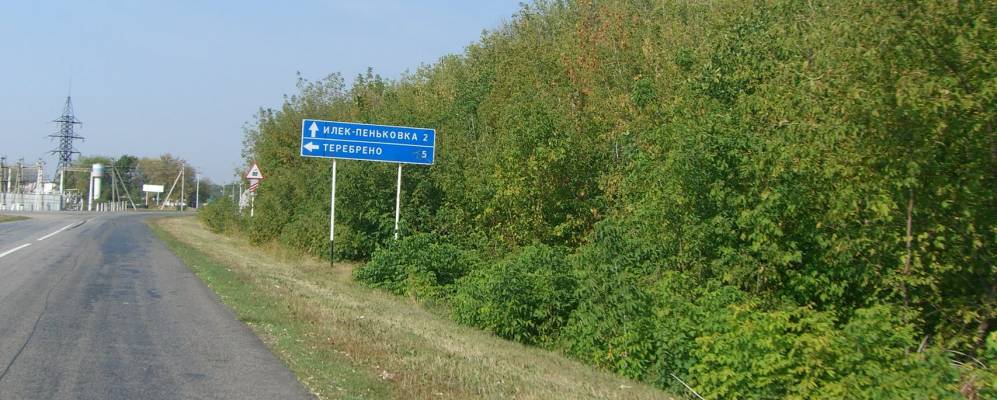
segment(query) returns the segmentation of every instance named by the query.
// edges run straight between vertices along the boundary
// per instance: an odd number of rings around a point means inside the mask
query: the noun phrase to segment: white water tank
[[[93,181],[93,187],[91,192],[91,196],[92,200],[98,200],[101,195],[101,181],[104,174],[104,167],[101,163],[96,163],[92,165],[91,178]]]

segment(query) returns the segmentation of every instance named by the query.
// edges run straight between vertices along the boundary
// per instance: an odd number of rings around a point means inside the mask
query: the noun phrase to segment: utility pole
[[[13,169],[10,167],[7,168],[6,188],[6,192],[9,196],[11,193],[11,188],[13,173]]]
[[[165,199],[160,204],[160,209],[163,210],[166,204],[170,198],[177,184],[181,179],[184,170],[181,170],[176,177],[170,189],[167,194]],[[159,199],[158,197],[159,193],[157,191],[157,203]],[[182,182],[181,185],[182,187]]]
[[[180,204],[180,211],[182,212],[184,211],[185,201],[185,162],[181,162],[181,181]]]
[[[195,175],[196,179],[196,185],[195,204],[195,209],[199,209],[199,188],[200,180],[199,173]]]
[[[117,182],[121,185],[121,189],[123,190],[128,201],[132,206],[133,210],[137,211],[137,208],[135,204],[128,191],[127,185],[124,179],[122,179],[120,174],[117,170],[113,161],[111,167],[112,178],[116,177]],[[120,190],[118,193],[118,199],[120,202]],[[124,210],[127,211],[127,204],[124,205]],[[148,195],[146,195],[146,206],[148,201]]]
[[[60,175],[60,194],[64,193],[65,170],[71,166],[73,155],[80,153],[74,148],[74,140],[85,140],[85,138],[76,133],[77,125],[83,124],[75,117],[71,100],[71,96],[67,96],[63,111],[61,116],[53,122],[58,124],[59,127],[57,132],[48,136],[53,139],[58,139],[59,142],[56,148],[50,151],[51,154],[56,154],[58,158],[58,163],[57,170]]]
[[[112,206],[116,204],[118,200],[117,186],[114,171],[114,166],[115,160],[112,159],[109,166],[111,171],[110,177],[111,185],[110,201]]]
[[[36,163],[36,175],[35,196],[35,200],[34,202],[36,210],[42,210],[44,207],[44,161],[40,157]]]
[[[2,156],[4,157],[0,157],[0,194],[2,194],[2,202],[0,202],[3,206],[1,209],[5,209],[7,204],[6,180],[9,178],[6,172],[6,156]]]
[[[23,177],[23,169],[24,161],[22,157],[18,162],[17,169],[17,176],[14,185],[15,194],[21,194],[19,201],[15,195],[15,201],[19,205],[23,204],[23,194],[21,184]]]

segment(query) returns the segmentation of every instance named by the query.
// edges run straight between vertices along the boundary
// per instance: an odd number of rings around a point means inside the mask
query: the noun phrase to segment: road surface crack
[[[62,282],[69,274],[77,269],[79,265],[78,259],[80,256],[78,255],[74,262],[74,266],[63,273],[56,282],[56,283],[49,288],[46,294],[43,308],[36,319],[30,332],[24,342],[15,354],[13,358],[9,361],[0,374],[0,384],[2,382],[25,349],[31,341],[37,330],[39,323],[46,313],[49,305],[51,295],[55,288],[61,285]]]

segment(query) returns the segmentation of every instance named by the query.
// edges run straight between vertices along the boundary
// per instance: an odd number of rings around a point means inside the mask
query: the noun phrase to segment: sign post
[[[334,268],[334,238],[335,216],[335,204],[336,182],[337,167],[335,158],[332,159],[331,186],[330,217],[330,266]]]
[[[265,178],[260,169],[258,163],[254,161],[251,167],[247,172],[245,177],[249,182],[251,212],[250,217],[254,217],[255,207],[255,195],[261,181]]]
[[[336,184],[336,159],[343,159],[398,163],[394,238],[398,239],[399,234],[402,164],[432,165],[435,158],[435,129],[419,128],[304,119],[301,128],[300,156],[332,159],[332,181],[330,205],[330,261],[334,256],[335,190]]]
[[[156,200],[158,204],[159,193],[163,192],[165,188],[164,185],[159,185],[143,184],[142,191],[146,193],[145,196],[145,204],[148,209],[149,197],[149,193],[156,193]]]
[[[396,204],[395,216],[394,237],[395,240],[398,240],[399,232],[400,210],[401,186],[402,174],[402,165],[400,162],[398,165],[397,181]]]

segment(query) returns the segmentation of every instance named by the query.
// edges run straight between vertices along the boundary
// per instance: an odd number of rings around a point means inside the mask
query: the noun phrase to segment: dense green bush
[[[335,254],[337,259],[358,260],[368,259],[382,243],[381,235],[376,232],[372,232],[362,229],[357,229],[350,225],[340,224],[337,223],[336,234]]]
[[[654,342],[653,295],[648,289],[659,267],[656,263],[659,246],[651,242],[642,241],[623,225],[607,220],[597,226],[592,243],[579,249],[571,260],[580,280],[577,293],[578,307],[572,314],[561,336],[569,353],[581,359],[635,379],[644,378],[656,362],[656,351]]]
[[[396,294],[403,294],[424,299],[448,299],[453,292],[456,281],[481,264],[479,258],[472,252],[463,250],[452,244],[443,243],[439,236],[424,233],[406,237],[376,251],[369,262],[354,271],[354,279],[371,287],[382,288]]]
[[[884,306],[861,309],[838,330],[834,313],[816,311],[806,307],[790,307],[764,311],[741,306],[723,315],[726,320],[725,329],[706,334],[696,339],[695,357],[700,361],[688,371],[692,382],[705,397],[715,399],[785,398],[856,399],[918,398],[937,399],[958,399],[958,374],[936,350],[913,354],[909,346],[917,340],[913,327],[896,311]]]
[[[655,363],[649,370],[647,379],[662,387],[668,387],[678,392],[684,391],[678,380],[691,381],[693,377],[689,371],[700,362],[697,352],[701,349],[697,341],[701,337],[735,328],[730,326],[727,316],[739,306],[743,306],[747,299],[744,292],[734,287],[722,284],[716,279],[701,284],[684,273],[669,271],[650,289],[654,299],[653,310],[654,316],[653,343],[655,350]]]
[[[982,362],[976,362],[976,360],[971,360],[968,364],[970,368],[974,369],[975,375],[972,379],[977,382],[981,382],[979,398],[997,398],[997,330],[990,333],[986,343],[986,352]]]
[[[201,207],[198,211],[198,217],[212,232],[219,233],[231,232],[239,230],[241,226],[241,217],[237,206],[229,197],[222,196],[213,200],[209,203]]]
[[[462,323],[482,328],[503,337],[530,344],[548,345],[553,343],[575,305],[576,280],[566,259],[564,250],[542,245],[526,246],[515,254],[501,261],[480,268],[458,281],[458,288],[452,302],[454,320]]]
[[[294,214],[283,228],[277,239],[279,243],[289,247],[302,249],[312,254],[320,254],[327,255],[329,247],[328,224],[315,224],[314,220],[327,220],[327,211],[320,205],[313,203],[301,206],[308,208]],[[258,220],[254,218],[250,221],[250,227]]]
[[[263,110],[246,134],[248,153],[269,170],[248,235],[254,242],[279,241],[322,256],[327,219],[329,163],[298,157],[294,130],[304,117],[437,128],[437,158],[434,166],[406,168],[402,201],[404,231],[432,232],[391,241],[395,166],[340,161],[337,221],[342,227],[340,257],[371,261],[355,273],[359,282],[423,298],[447,298],[460,286],[454,318],[527,342],[549,343],[568,308],[550,312],[545,303],[564,293],[546,289],[553,270],[530,268],[543,251],[518,249],[536,244],[567,247],[576,287],[571,311],[556,340],[570,355],[621,374],[685,392],[679,378],[711,398],[942,398],[961,392],[968,397],[993,393],[992,355],[986,350],[997,320],[997,172],[994,87],[997,2],[983,0],[647,1],[537,1],[463,51],[390,82],[369,72],[348,84],[337,74],[315,82],[299,80],[299,91],[277,109]],[[489,266],[456,285],[478,263],[474,254],[484,255]]]

